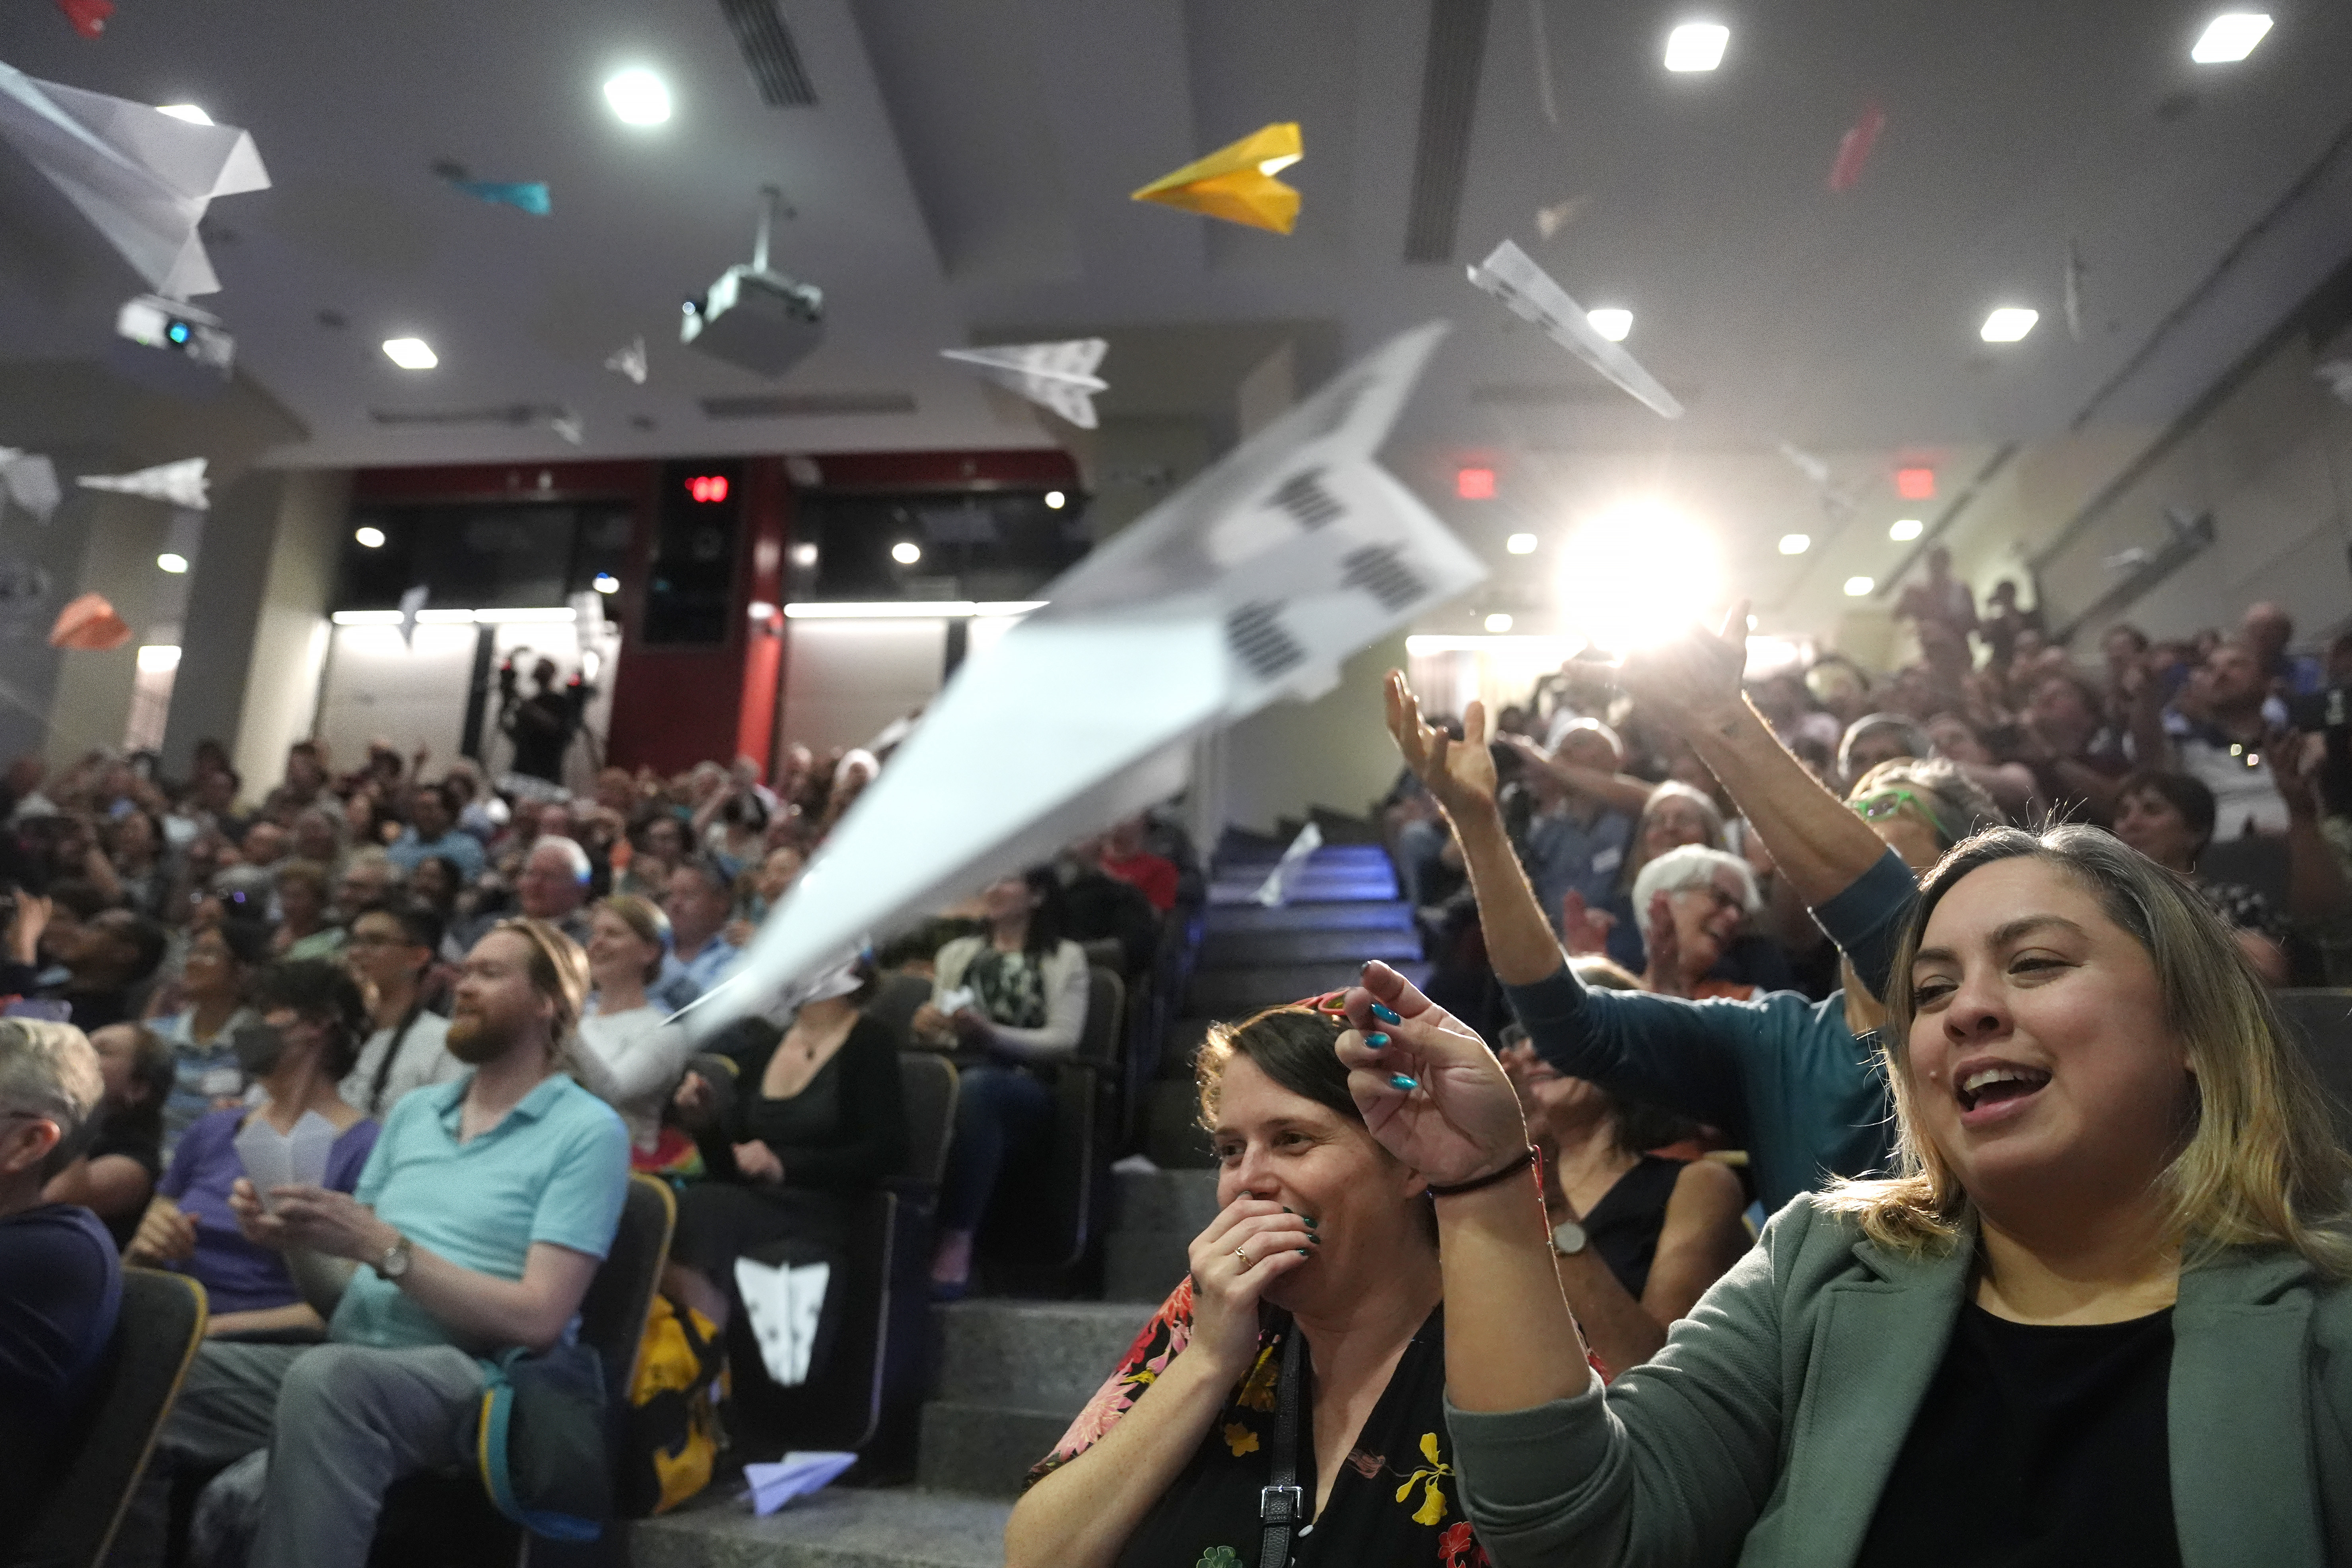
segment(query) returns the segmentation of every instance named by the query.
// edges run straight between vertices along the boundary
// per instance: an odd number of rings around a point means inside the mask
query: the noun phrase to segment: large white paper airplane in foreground
[[[1107,390],[1108,384],[1093,374],[1108,349],[1106,340],[1091,338],[1054,342],[940,351],[945,357],[974,366],[986,377],[1047,408],[1078,427],[1093,430],[1098,424],[1091,395]]]
[[[883,933],[1182,788],[1192,742],[1284,698],[1310,699],[1333,686],[1343,659],[1486,577],[1486,567],[1373,458],[1445,327],[1436,322],[1396,338],[1172,495],[1044,590],[1046,605],[968,659],[761,928],[734,974],[687,1016],[699,1030],[761,1009],[855,949],[866,932]]]
[[[80,477],[77,482],[86,488],[137,496],[191,510],[209,510],[205,458],[196,457],[118,475],[91,475]]]
[[[196,231],[211,199],[266,188],[271,184],[248,132],[234,127],[193,122],[140,103],[35,79],[0,63],[0,136],[16,148],[72,202],[157,293],[183,299],[221,288]]]
[[[1538,326],[1602,375],[1664,417],[1678,418],[1684,412],[1684,405],[1620,345],[1604,337],[1590,324],[1586,311],[1512,240],[1506,239],[1481,263],[1468,268],[1469,280],[1501,301],[1514,312]]]

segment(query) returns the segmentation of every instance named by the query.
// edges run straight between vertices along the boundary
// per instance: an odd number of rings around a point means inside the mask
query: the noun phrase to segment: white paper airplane
[[[33,514],[46,525],[61,501],[61,494],[52,462],[48,457],[12,448],[0,447],[0,489],[18,507]]]
[[[1583,310],[1512,240],[1506,239],[1481,263],[1467,269],[1470,281],[1499,300],[1517,315],[1543,328],[1547,334],[1625,391],[1664,417],[1678,418],[1685,412],[1682,405],[1620,345],[1605,338],[1591,327]]]
[[[1106,340],[1090,338],[1054,342],[941,351],[944,357],[975,366],[984,376],[1053,411],[1079,428],[1093,429],[1098,425],[1091,395],[1108,390],[1108,384],[1093,374],[1108,349]]]
[[[1264,907],[1280,908],[1287,902],[1289,887],[1314,855],[1324,844],[1318,824],[1309,821],[1284,851],[1276,866],[1254,895],[1254,901]]]
[[[415,585],[404,591],[399,604],[401,634],[404,647],[413,650],[415,631],[418,622],[418,615],[429,598],[429,588],[425,585]]]
[[[559,409],[549,417],[549,428],[562,439],[575,447],[581,446],[584,439],[584,419],[578,413],[567,407]]]
[[[634,384],[641,385],[646,382],[648,374],[648,361],[644,336],[639,335],[629,344],[616,351],[604,361],[604,368],[625,376]]]
[[[698,1032],[768,1005],[776,994],[853,952],[866,933],[887,934],[999,875],[1047,859],[1069,842],[1181,789],[1193,742],[1285,698],[1309,699],[1331,688],[1346,658],[1485,578],[1486,568],[1373,458],[1445,327],[1437,322],[1402,335],[1349,369],[1110,540],[1042,592],[1048,604],[968,658],[765,923],[734,973],[686,1016]]]
[[[196,231],[210,202],[217,197],[267,188],[270,183],[249,133],[236,127],[193,123],[136,102],[34,79],[0,63],[0,138],[8,141],[74,204],[156,292],[178,299],[215,291],[221,287]]]
[[[142,497],[197,510],[207,510],[209,505],[205,475],[206,458],[197,457],[118,475],[82,475],[77,481],[81,487]]]

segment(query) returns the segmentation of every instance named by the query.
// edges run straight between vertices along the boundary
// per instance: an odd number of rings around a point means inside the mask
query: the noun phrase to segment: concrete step
[[[1319,963],[1202,969],[1194,973],[1185,996],[1185,1014],[1238,1020],[1266,1007],[1288,1004],[1355,984],[1361,969],[1359,962],[1338,961]],[[1431,966],[1427,963],[1407,962],[1392,965],[1417,985],[1425,979]]]
[[[1053,1449],[1070,1426],[1071,1415],[937,1401],[924,1405],[921,1415],[917,1485],[928,1490],[1009,1499],[1018,1498],[1028,1469]],[[1117,1363],[1114,1359],[1095,1369],[1096,1382],[1108,1376]]]
[[[940,1343],[935,1399],[947,1404],[1035,1412],[1066,1423],[1086,1404],[1128,1349],[1150,1313],[1130,1304],[1077,1300],[1030,1300],[988,1297],[934,1308]]]
[[[1388,869],[1391,863],[1386,849],[1376,844],[1326,845],[1310,855],[1307,864],[1316,868]],[[1254,849],[1247,852],[1218,857],[1212,868],[1214,875],[1238,877],[1255,872],[1262,877],[1280,861],[1280,853]]]
[[[1255,966],[1381,959],[1393,963],[1419,960],[1423,955],[1423,942],[1415,931],[1386,928],[1370,930],[1313,930],[1223,931],[1209,933],[1202,944],[1199,967]]]
[[[1166,1170],[1209,1169],[1214,1166],[1214,1157],[1206,1134],[1199,1125],[1200,1111],[1197,1092],[1190,1073],[1178,1077],[1162,1077],[1147,1086],[1143,1108],[1143,1152],[1159,1165]]]
[[[1399,888],[1392,875],[1386,872],[1319,872],[1311,868],[1287,882],[1285,890],[1287,900],[1331,901],[1391,900],[1399,897]],[[1247,879],[1218,877],[1208,885],[1207,900],[1212,907],[1255,902],[1265,879],[1263,875]]]
[[[1157,1305],[1188,1271],[1190,1243],[1215,1218],[1217,1175],[1214,1170],[1165,1169],[1151,1173],[1123,1173],[1118,1176],[1120,1205],[1117,1224],[1105,1238],[1105,1298]]]
[[[1204,931],[1212,936],[1249,931],[1414,931],[1415,925],[1411,907],[1401,900],[1327,901],[1297,900],[1273,909],[1250,903],[1215,907],[1204,910]]]
[[[738,1487],[715,1488],[674,1513],[629,1525],[628,1559],[635,1568],[1002,1568],[1003,1531],[1012,1506],[1009,1500],[939,1493],[908,1488],[866,1489],[835,1487],[797,1500],[765,1519],[755,1518]]]

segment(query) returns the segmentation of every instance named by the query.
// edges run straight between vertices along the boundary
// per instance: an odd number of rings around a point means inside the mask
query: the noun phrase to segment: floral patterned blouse
[[[1293,1535],[1293,1568],[1375,1563],[1454,1568],[1487,1568],[1488,1562],[1459,1505],[1444,1414],[1443,1307],[1433,1312],[1408,1344],[1316,1521]],[[1279,1314],[1260,1334],[1257,1360],[1217,1415],[1199,1449],[1139,1524],[1117,1560],[1121,1568],[1255,1568],[1260,1542],[1259,1493],[1270,1479],[1279,1363],[1291,1321]],[[1030,1485],[1096,1444],[1145,1394],[1190,1340],[1193,1305],[1190,1277],[1171,1294],[1052,1453],[1031,1470]],[[1317,1471],[1311,1420],[1302,1412],[1297,1468],[1301,1486],[1311,1489]]]

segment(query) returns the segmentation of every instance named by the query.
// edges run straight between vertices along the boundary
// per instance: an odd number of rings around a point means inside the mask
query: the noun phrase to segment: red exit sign
[[[714,503],[726,501],[730,492],[730,482],[727,477],[720,475],[694,476],[686,482],[691,499],[698,503]]]

